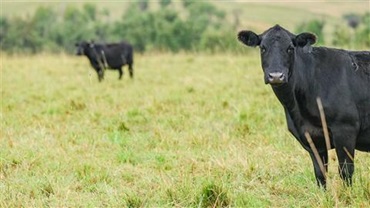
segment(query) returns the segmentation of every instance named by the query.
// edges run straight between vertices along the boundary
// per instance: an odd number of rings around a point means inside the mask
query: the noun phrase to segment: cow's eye
[[[292,46],[288,47],[287,51],[290,55],[294,50],[294,47],[290,47]]]
[[[260,49],[261,54],[265,53],[266,52],[266,48],[263,46],[261,46]]]

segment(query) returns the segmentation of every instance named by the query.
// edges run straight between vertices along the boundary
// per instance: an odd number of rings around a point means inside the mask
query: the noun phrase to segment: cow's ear
[[[89,47],[92,48],[93,48],[95,44],[94,41],[95,40],[90,40],[88,43]]]
[[[296,47],[301,47],[307,52],[311,52],[312,50],[312,49],[311,45],[315,44],[317,39],[317,38],[314,34],[310,33],[302,33],[298,35],[297,35],[294,40],[294,43]]]
[[[296,46],[301,47],[303,47],[308,44],[311,45],[312,45],[317,42],[316,41],[317,39],[315,35],[311,33],[302,33],[298,35],[297,35],[295,39],[295,42]]]
[[[238,40],[245,44],[245,45],[249,46],[254,47],[259,45],[261,41],[260,37],[255,33],[251,31],[240,31],[238,34]]]

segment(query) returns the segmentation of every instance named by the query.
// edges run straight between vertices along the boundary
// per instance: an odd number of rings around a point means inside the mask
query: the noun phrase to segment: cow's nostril
[[[280,72],[273,72],[268,74],[269,78],[274,79],[282,79],[284,76],[284,74]]]
[[[270,72],[272,73],[268,73],[266,81],[266,83],[275,84],[280,84],[284,82],[285,82],[285,77],[284,73],[280,72]]]

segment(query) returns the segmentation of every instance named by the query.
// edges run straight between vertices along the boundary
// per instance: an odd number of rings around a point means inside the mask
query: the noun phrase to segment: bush
[[[222,29],[224,13],[211,4],[206,2],[198,2],[189,0],[185,1],[181,10],[185,15],[181,17],[173,4],[171,0],[162,0],[158,2],[161,9],[157,10],[150,9],[148,1],[132,2],[127,10],[123,15],[121,19],[113,22],[109,22],[109,11],[105,10],[100,10],[93,4],[89,3],[85,4],[80,9],[69,5],[60,16],[50,8],[44,7],[38,8],[32,17],[24,18],[17,17],[10,19],[1,17],[0,22],[2,26],[0,30],[0,41],[3,51],[12,52],[23,52],[36,53],[44,50],[53,52],[64,51],[70,52],[74,51],[74,43],[83,40],[93,40],[101,42],[112,42],[125,40],[133,44],[136,51],[154,50],[178,52],[179,51],[202,50],[208,50],[208,46],[212,45],[211,50],[215,50],[215,38],[226,39],[223,37],[225,28]],[[214,35],[210,34],[210,31],[214,31]]]
[[[336,25],[333,36],[333,45],[340,46],[353,49],[356,48],[370,48],[370,12],[363,15],[349,14],[344,15],[343,17],[346,21],[348,25]]]
[[[317,43],[319,45],[323,45],[325,42],[323,31],[324,25],[325,27],[325,22],[323,21],[314,19],[310,21],[302,23],[299,25],[298,25],[296,29],[297,33],[306,32],[310,32],[314,33],[317,37],[318,38]]]
[[[97,42],[115,42],[125,40],[131,43],[136,51],[143,52],[148,50],[177,52],[182,51],[193,51],[222,52],[229,51],[236,52],[240,50],[236,37],[235,26],[225,21],[225,13],[210,3],[202,1],[188,0],[183,0],[181,9],[170,0],[161,0],[157,2],[160,9],[150,9],[151,4],[147,1],[132,2],[123,14],[121,19],[110,21],[108,10],[102,10],[90,3],[85,4],[80,8],[69,6],[60,14],[47,7],[39,7],[33,15],[25,18],[17,17],[10,18],[0,17],[0,38],[1,50],[11,53],[16,52],[37,53],[42,51],[55,52],[63,51],[71,53],[75,50],[74,43],[83,40],[93,40]],[[336,26],[332,40],[334,45],[349,47],[370,47],[370,12],[362,16],[350,14],[344,16],[349,25]],[[318,37],[318,44],[324,44],[325,40],[323,32],[326,22],[319,20],[312,20],[298,25],[296,29],[298,32],[309,31],[315,33]]]

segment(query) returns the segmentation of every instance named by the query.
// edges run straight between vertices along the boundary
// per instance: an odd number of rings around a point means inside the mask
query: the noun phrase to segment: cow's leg
[[[129,65],[128,63],[128,68],[130,76],[130,78],[133,78],[133,74],[134,76],[133,71],[133,66],[131,65],[133,65],[131,62]]]
[[[336,147],[336,151],[339,163],[339,173],[346,185],[351,186],[352,184],[352,176],[354,172],[354,164],[353,160],[354,156],[354,148],[352,149],[350,149],[344,146],[342,147]]]
[[[352,176],[354,172],[354,157],[356,141],[356,137],[357,133],[356,128],[355,128],[348,126],[338,126],[333,132],[333,138],[339,164],[339,173],[341,177],[344,181],[346,185],[352,185]]]
[[[100,83],[104,78],[104,70],[99,68],[97,72],[98,74],[98,79]]]
[[[123,74],[122,68],[118,68],[119,74],[119,79],[121,79]]]
[[[328,152],[326,150],[320,151],[319,152],[319,156],[324,166],[325,172],[322,171],[320,167],[319,163],[316,158],[312,150],[309,153],[311,157],[313,163],[315,175],[318,186],[323,187],[325,190],[326,188],[326,178],[327,168],[328,156]]]

